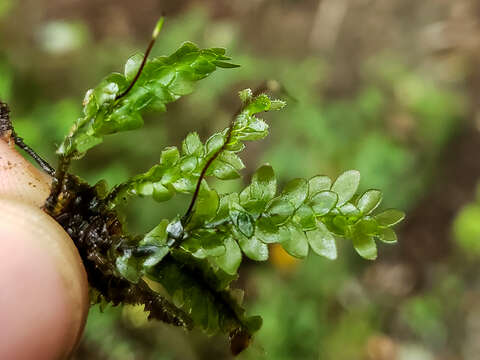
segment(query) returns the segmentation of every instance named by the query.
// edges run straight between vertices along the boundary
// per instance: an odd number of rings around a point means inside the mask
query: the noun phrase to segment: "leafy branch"
[[[83,110],[84,116],[77,120],[70,133],[57,150],[57,154],[64,157],[80,158],[90,149],[98,145],[102,142],[105,135],[141,128],[143,124],[142,113],[149,111],[166,111],[166,105],[177,100],[182,96],[189,94],[194,90],[195,83],[211,74],[218,68],[233,68],[238,66],[227,62],[231,59],[225,55],[225,49],[220,48],[200,49],[194,44],[190,42],[183,43],[179,49],[171,55],[147,59],[155,41],[159,34],[163,23],[161,18],[154,31],[146,55],[139,53],[132,56],[125,65],[124,74],[114,73],[109,75],[95,88],[87,91],[83,103]]]
[[[187,41],[173,55],[147,59],[163,23],[160,19],[145,55],[136,54],[126,62],[124,74],[115,73],[108,76],[95,88],[88,91],[84,101],[84,116],[77,120],[71,131],[59,148],[60,166],[55,171],[54,185],[44,207],[69,233],[77,246],[87,269],[90,284],[99,294],[97,298],[114,303],[143,303],[152,317],[187,328],[197,326],[210,333],[222,332],[229,335],[233,354],[238,353],[247,347],[253,335],[262,326],[259,316],[248,317],[242,306],[243,293],[230,287],[244,256],[256,261],[267,261],[269,254],[269,245],[278,242],[291,256],[305,258],[310,250],[331,260],[337,257],[336,238],[348,239],[361,257],[372,260],[377,257],[376,240],[395,244],[397,237],[392,227],[404,219],[404,213],[393,209],[375,213],[382,200],[382,194],[378,189],[357,194],[361,174],[355,170],[346,171],[333,182],[329,177],[320,175],[307,179],[298,178],[288,182],[279,192],[275,173],[270,165],[263,165],[254,174],[249,185],[238,193],[220,194],[207,183],[210,177],[227,180],[240,177],[244,164],[238,154],[245,148],[245,142],[263,139],[268,135],[268,124],[256,116],[262,112],[283,109],[285,101],[271,99],[267,94],[254,94],[249,88],[240,92],[241,109],[227,128],[211,136],[203,143],[196,131],[187,135],[180,148],[171,146],[162,150],[158,164],[116,186],[108,193],[99,185],[92,187],[68,172],[70,160],[81,158],[87,151],[101,143],[106,135],[140,128],[143,124],[142,114],[148,111],[166,111],[166,105],[193,91],[196,83],[219,68],[233,68],[238,66],[228,62],[224,48],[201,49]],[[146,234],[135,236],[126,233],[117,211],[118,204],[131,196],[150,196],[158,202],[168,201],[177,193],[193,195],[190,204],[183,216],[161,220],[157,226]],[[171,302],[147,286],[147,279],[161,284],[170,297]]]

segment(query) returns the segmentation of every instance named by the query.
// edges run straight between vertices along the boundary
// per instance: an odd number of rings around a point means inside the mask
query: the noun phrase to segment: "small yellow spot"
[[[290,255],[278,244],[273,244],[270,249],[270,260],[273,265],[278,268],[284,270],[291,270],[295,269],[299,262],[299,260],[295,258]]]

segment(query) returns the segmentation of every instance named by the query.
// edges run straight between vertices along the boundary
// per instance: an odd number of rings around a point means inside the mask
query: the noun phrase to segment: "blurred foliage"
[[[480,186],[477,184],[477,189],[476,200],[469,204],[465,205],[457,215],[453,225],[453,233],[457,244],[462,253],[462,255],[472,260],[477,259],[480,255]]]
[[[282,85],[278,95],[295,94],[286,111],[276,115],[269,142],[246,150],[247,163],[253,165],[244,172],[253,173],[256,164],[270,161],[282,183],[288,178],[305,177],[320,170],[331,176],[346,168],[357,168],[362,174],[362,183],[372,185],[386,192],[385,207],[413,208],[438,179],[436,175],[450,142],[465,124],[471,105],[460,84],[435,74],[435,67],[445,63],[428,57],[421,66],[401,51],[368,52],[368,56],[356,58],[339,50],[342,59],[350,60],[358,70],[356,85],[339,92],[343,79],[336,68],[346,68],[323,52],[310,51],[286,53],[259,51],[262,46],[269,49],[283,41],[262,36],[256,27],[244,28],[234,17],[210,17],[206,4],[171,19],[153,55],[169,53],[183,40],[192,40],[202,46],[226,46],[240,69],[219,73],[199,84],[199,91],[174,105],[167,115],[146,116],[146,131],[118,135],[101,149],[95,149],[76,170],[91,183],[105,177],[110,185],[122,182],[133,174],[147,170],[165,146],[178,144],[190,130],[199,128],[202,136],[225,127],[237,106],[235,95],[240,88],[257,86],[272,78]],[[474,360],[478,355],[475,346],[478,341],[479,308],[475,304],[480,286],[474,275],[478,267],[475,262],[480,252],[480,206],[475,202],[463,208],[455,221],[453,231],[461,255],[428,270],[424,288],[413,294],[395,295],[407,280],[397,280],[394,266],[368,268],[355,257],[351,248],[339,243],[342,260],[334,262],[312,256],[302,265],[280,252],[273,257],[270,265],[242,265],[240,281],[251,295],[246,301],[252,312],[264,315],[264,326],[256,338],[255,345],[241,358],[250,359],[313,359],[424,360],[444,358]],[[9,14],[18,15],[15,2],[2,0],[0,4],[0,97],[10,103],[15,126],[26,141],[52,162],[54,150],[73,121],[82,114],[77,99],[106,72],[121,70],[122,61],[143,47],[142,37],[98,38],[84,18],[62,20],[44,19],[32,28],[18,25],[27,21],[14,20]],[[229,359],[224,340],[214,337],[207,341],[195,333],[187,335],[163,325],[138,321],[138,309],[128,307],[124,309],[107,308],[101,315],[97,307],[91,310],[85,336],[77,357],[83,359]],[[167,208],[152,202],[132,202],[128,207],[131,230],[152,228],[160,217],[171,217],[185,207],[185,199],[178,198],[178,203]],[[396,29],[409,45],[418,39],[408,31],[414,21],[408,15],[401,20],[410,25],[400,27],[387,16],[370,14],[370,7],[367,12],[379,22],[386,33]],[[289,29],[304,21],[306,1],[289,2],[288,22],[273,17],[279,25],[268,30],[274,33],[282,26]],[[226,191],[238,190],[245,184],[233,179],[221,187]],[[454,78],[464,82],[468,72],[461,70]],[[366,26],[352,10],[355,26]],[[383,34],[371,33],[367,35],[372,43]],[[385,279],[369,283],[369,276]],[[384,341],[374,342],[380,336]]]

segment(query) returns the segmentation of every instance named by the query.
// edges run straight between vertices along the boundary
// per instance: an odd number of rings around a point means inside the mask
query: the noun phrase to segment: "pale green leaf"
[[[236,241],[228,237],[227,236],[224,243],[226,251],[223,255],[214,258],[215,263],[223,270],[230,275],[235,275],[240,264],[242,259],[242,256],[240,248]]]
[[[312,208],[314,212],[317,216],[321,216],[325,215],[330,212],[330,210],[334,208],[337,203],[338,199],[337,193],[330,191],[322,191],[313,196],[310,201],[309,204]]]
[[[379,206],[382,200],[382,192],[378,190],[368,190],[358,199],[357,204],[358,209],[364,214],[368,215],[369,214]]]
[[[374,216],[375,219],[380,226],[386,227],[390,227],[402,221],[405,217],[405,213],[401,211],[394,209],[388,209],[390,210],[385,210],[385,211]]]
[[[340,175],[332,186],[331,191],[338,193],[338,202],[337,207],[342,205],[351,199],[356,192],[358,188],[360,180],[360,173],[356,170],[349,170]]]
[[[356,231],[354,231],[352,237],[353,246],[359,255],[364,258],[368,260],[375,260],[377,257],[377,247],[374,239],[372,236],[366,235]]]
[[[313,251],[319,255],[327,258],[333,260],[337,258],[337,250],[334,236],[330,233],[324,224],[318,221],[316,230],[306,232],[307,239]]]

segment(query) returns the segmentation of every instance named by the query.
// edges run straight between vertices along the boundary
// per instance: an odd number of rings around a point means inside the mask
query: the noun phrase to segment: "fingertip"
[[[66,359],[77,343],[84,326],[88,308],[88,285],[85,271],[77,251],[72,241],[59,225],[39,209],[21,202],[0,198],[0,274],[0,288],[6,289],[0,293],[0,310],[2,322],[0,329],[0,359]]]
[[[36,168],[17,152],[13,144],[0,139],[0,197],[5,197],[28,203],[38,207],[42,206],[49,194],[50,190],[51,178],[46,174]]]

